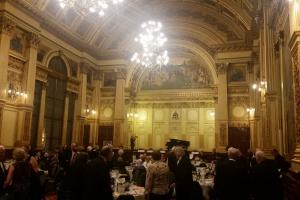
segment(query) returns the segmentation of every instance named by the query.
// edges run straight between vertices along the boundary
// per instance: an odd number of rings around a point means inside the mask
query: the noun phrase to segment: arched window
[[[52,149],[61,145],[64,117],[64,112],[66,92],[67,82],[67,68],[65,62],[58,56],[52,58],[50,62],[48,67],[50,71],[48,75],[47,85],[46,90],[45,115],[45,144],[47,149]]]

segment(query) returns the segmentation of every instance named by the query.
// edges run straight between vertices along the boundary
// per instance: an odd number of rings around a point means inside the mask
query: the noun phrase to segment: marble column
[[[227,83],[227,71],[229,64],[227,63],[216,64],[218,76],[218,96],[216,106],[216,112],[215,117],[216,121],[216,148],[220,151],[224,151],[226,147],[228,144],[228,104]]]
[[[117,147],[118,146],[127,144],[127,136],[125,136],[125,81],[126,77],[124,72],[122,71],[118,71],[117,74],[116,88],[115,101],[114,128],[114,132],[113,145]]]

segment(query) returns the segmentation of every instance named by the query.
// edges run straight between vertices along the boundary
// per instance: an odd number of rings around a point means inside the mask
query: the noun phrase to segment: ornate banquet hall
[[[163,152],[169,149],[167,145],[173,142],[186,144],[187,151],[208,154],[215,152],[223,154],[231,147],[238,148],[243,154],[260,149],[269,159],[275,149],[290,164],[290,168],[284,176],[288,199],[298,199],[300,183],[300,12],[300,0],[0,0],[0,142],[11,155],[12,149],[18,145],[30,145],[32,149],[52,151],[57,148],[74,143],[84,147],[91,146],[101,148],[109,144],[116,148],[123,147],[126,154],[159,150]]]

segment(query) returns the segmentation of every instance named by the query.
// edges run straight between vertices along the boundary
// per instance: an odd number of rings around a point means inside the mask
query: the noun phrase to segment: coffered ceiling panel
[[[99,17],[95,14],[91,14],[86,16],[82,16],[72,9],[66,10],[62,10],[58,4],[58,0],[8,0],[12,3],[28,13],[41,22],[42,27],[47,29],[66,41],[98,58],[104,55],[119,52],[127,52],[128,54],[135,49],[133,40],[139,29],[141,23],[146,20],[160,20],[165,25],[164,30],[169,39],[169,43],[181,41],[195,43],[210,52],[217,46],[237,44],[237,43],[246,45],[253,31],[256,5],[256,0],[126,0],[117,8],[110,8],[104,17]]]

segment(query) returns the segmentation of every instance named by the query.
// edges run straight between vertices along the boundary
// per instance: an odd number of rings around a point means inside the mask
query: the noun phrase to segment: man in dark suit
[[[267,199],[278,200],[282,200],[283,198],[281,185],[280,184],[279,173],[274,162],[274,161],[265,158],[264,153],[264,152],[259,150],[255,154],[255,156],[257,163],[253,168],[251,173],[252,183],[252,188],[253,196],[255,200],[263,200]]]
[[[101,151],[101,156],[97,158],[92,160],[87,164],[85,172],[84,191],[84,199],[96,200],[97,199],[113,200],[111,185],[111,181],[109,167],[107,163],[108,162],[112,160],[113,155],[113,151],[111,146],[105,146]]]
[[[218,162],[216,167],[215,186],[215,190],[217,199],[224,200],[248,200],[248,191],[247,193],[248,185],[248,173],[247,168],[244,167],[238,159],[239,154],[239,150],[232,147],[228,149],[228,159]]]
[[[0,196],[4,195],[4,183],[7,175],[7,171],[6,171],[4,163],[5,159],[5,147],[2,145],[0,145]]]
[[[177,160],[177,165],[175,169],[175,182],[176,196],[176,200],[189,200],[191,199],[191,195],[193,183],[192,172],[192,166],[189,159],[188,155],[187,155],[182,147],[176,147],[175,149],[175,153]]]

